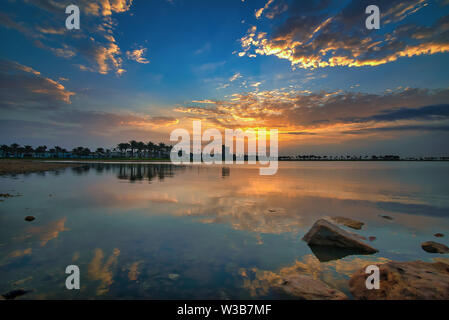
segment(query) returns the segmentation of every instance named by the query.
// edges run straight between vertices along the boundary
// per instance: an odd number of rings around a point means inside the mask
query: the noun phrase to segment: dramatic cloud
[[[96,2],[94,1],[88,1],[86,5],[86,12],[96,15],[110,16],[113,13],[120,13],[125,12],[129,10],[132,4],[133,0],[100,0]]]
[[[442,17],[431,25],[427,26],[417,25],[413,23],[406,23],[406,18],[428,5],[427,0],[411,0],[406,2],[397,0],[381,0],[376,3],[382,10],[381,22],[382,26],[380,30],[367,30],[365,26],[365,8],[372,2],[368,1],[353,0],[342,7],[330,0],[295,2],[288,8],[287,17],[271,34],[258,30],[257,26],[251,27],[245,36],[240,39],[243,51],[239,52],[239,56],[272,55],[289,61],[293,67],[310,68],[343,66],[354,67],[379,65],[394,61],[402,57],[409,57],[426,54],[434,54],[449,51],[449,16]],[[328,9],[337,6],[337,13],[330,13]],[[279,16],[273,13],[272,18]]]
[[[24,108],[31,109],[54,109],[59,107],[63,104],[71,104],[70,98],[74,93],[66,89],[61,83],[46,77],[42,76],[40,72],[30,67],[22,65],[16,62],[4,60],[0,60],[0,109],[20,109]]]
[[[436,90],[405,88],[398,89],[380,94],[346,92],[340,91],[311,93],[307,91],[283,91],[279,90],[250,92],[243,94],[234,94],[228,100],[216,101],[208,100],[195,102],[191,105],[178,107],[174,110],[192,119],[201,119],[212,125],[218,126],[222,128],[252,128],[257,127],[278,128],[281,134],[286,134],[293,139],[304,139],[308,137],[320,138],[333,137],[345,138],[349,133],[369,134],[383,131],[400,126],[408,126],[401,129],[391,129],[390,131],[416,131],[424,130],[428,131],[443,130],[449,125],[449,89]]]
[[[82,21],[82,28],[73,32],[69,32],[60,25],[50,25],[51,21],[60,21],[61,15],[65,14],[65,4],[51,0],[44,0],[32,1],[24,0],[24,2],[34,6],[40,16],[54,15],[54,19],[47,19],[34,26],[33,21],[23,22],[17,22],[13,16],[0,12],[0,24],[7,28],[16,30],[32,40],[36,47],[52,52],[56,56],[67,59],[79,56],[85,59],[87,63],[78,64],[79,68],[84,71],[97,72],[103,74],[107,74],[112,71],[119,75],[124,73],[122,52],[114,37],[114,30],[117,24],[112,15],[129,11],[133,0],[98,0],[94,1],[82,0],[76,3],[84,13]],[[142,63],[147,63],[146,59],[142,56],[146,49],[142,49],[140,56],[138,50],[131,52],[132,59]],[[43,15],[42,10],[48,12]]]
[[[97,16],[109,16],[114,13],[120,13],[125,12],[129,10],[132,4],[133,0],[79,0],[75,2],[80,8],[80,9],[89,14]],[[35,6],[52,13],[58,13],[65,12],[65,8],[69,4],[64,2],[53,0],[23,0],[24,2]]]
[[[91,41],[87,47],[80,48],[80,52],[90,61],[92,62],[95,67],[94,70],[102,74],[107,74],[112,68],[119,75],[126,71],[122,67],[122,59],[120,55],[121,53],[120,49],[115,42],[110,42],[106,44],[98,44],[94,41]],[[80,69],[84,71],[92,71],[92,69],[84,66],[80,66]]]

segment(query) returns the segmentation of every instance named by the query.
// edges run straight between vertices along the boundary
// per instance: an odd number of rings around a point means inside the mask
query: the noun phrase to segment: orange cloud
[[[289,18],[276,30],[270,35],[266,32],[258,31],[256,26],[251,27],[240,40],[243,51],[239,52],[238,56],[271,55],[290,61],[293,67],[309,69],[342,66],[350,67],[375,66],[391,62],[403,57],[411,57],[426,54],[432,54],[449,52],[449,42],[444,34],[449,28],[449,16],[443,17],[429,27],[411,24],[398,26],[392,33],[367,33],[363,25],[357,22],[363,20],[363,11],[362,4],[356,1],[351,1],[337,14],[329,18],[318,9],[314,10],[307,16],[299,15],[297,11],[291,10]],[[414,0],[407,3],[393,1],[383,4],[382,24],[398,23],[427,5],[424,0]]]
[[[137,62],[142,64],[146,64],[150,62],[144,57],[144,56],[147,50],[146,48],[142,48],[140,49],[136,49],[132,51],[128,51],[126,52],[128,59],[133,60]]]
[[[449,89],[434,90],[406,88],[399,88],[380,94],[373,94],[337,91],[333,92],[321,92],[315,93],[297,90],[270,90],[241,93],[231,95],[227,100],[198,100],[189,105],[176,107],[174,111],[180,114],[181,124],[194,120],[202,120],[204,130],[209,127],[246,129],[253,128],[278,128],[280,135],[280,141],[289,142],[306,142],[318,144],[347,140],[367,136],[387,138],[396,136],[402,132],[407,132],[423,130],[447,130],[448,122],[446,103],[449,99]],[[440,104],[440,107],[425,107]],[[399,108],[403,108],[404,112],[398,112]]]
[[[117,265],[118,257],[120,254],[120,250],[116,248],[113,251],[113,252],[105,262],[103,265],[104,252],[100,249],[95,249],[93,258],[88,267],[88,274],[91,279],[94,280],[100,281],[100,284],[97,289],[97,295],[102,295],[106,294],[109,290],[109,288],[113,283],[114,274],[116,265]]]

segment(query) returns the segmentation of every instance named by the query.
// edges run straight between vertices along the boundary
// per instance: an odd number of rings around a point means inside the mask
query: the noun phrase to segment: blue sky
[[[189,0],[99,0],[93,1],[17,0],[3,2],[0,6],[1,76],[1,143],[61,145],[70,149],[79,145],[112,147],[120,142],[132,139],[168,142],[170,131],[178,127],[190,129],[192,120],[201,118],[207,126],[221,128],[277,127],[281,133],[280,154],[303,153],[396,153],[405,155],[442,154],[446,152],[449,127],[445,106],[449,103],[449,2],[444,0],[374,1],[341,1],[235,0],[211,1]],[[364,9],[369,3],[378,5],[382,13],[380,30],[366,30]],[[81,12],[81,30],[65,30],[65,7],[71,3],[78,5]],[[423,109],[433,113],[423,117],[412,111],[409,118],[393,119],[378,116],[399,109],[412,110],[424,108],[432,105],[444,107]]]

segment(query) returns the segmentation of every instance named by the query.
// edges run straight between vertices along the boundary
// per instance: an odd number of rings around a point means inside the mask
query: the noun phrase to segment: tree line
[[[7,155],[17,157],[25,155],[34,155],[32,154],[43,155],[49,153],[56,156],[59,154],[66,154],[70,153],[76,156],[89,156],[93,154],[100,156],[107,157],[112,156],[112,153],[116,153],[119,152],[121,156],[125,157],[130,153],[131,157],[141,157],[146,154],[149,155],[153,155],[157,154],[160,156],[169,154],[173,146],[161,142],[157,144],[150,141],[147,143],[140,141],[133,140],[126,142],[118,143],[116,147],[110,149],[106,148],[100,147],[93,151],[86,147],[82,147],[82,146],[74,148],[70,151],[65,148],[58,146],[49,149],[46,145],[44,145],[34,148],[30,145],[21,146],[16,143],[9,145],[4,144],[0,146],[3,156]]]

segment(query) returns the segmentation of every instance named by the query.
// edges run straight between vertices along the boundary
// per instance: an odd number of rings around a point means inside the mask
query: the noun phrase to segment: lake
[[[426,253],[419,245],[425,241],[434,240],[448,245],[449,227],[449,162],[345,162],[280,162],[277,175],[260,177],[258,166],[237,165],[225,166],[153,164],[91,164],[52,172],[0,177],[0,192],[15,195],[0,202],[0,294],[19,288],[34,290],[22,297],[26,299],[268,299],[289,298],[272,289],[274,282],[285,274],[301,271],[319,279],[349,295],[348,280],[352,273],[369,263],[377,263],[390,260],[409,261],[414,260],[433,261],[443,255]],[[373,255],[352,255],[337,259],[326,259],[310,249],[301,239],[317,219],[324,216],[343,216],[362,221],[366,225],[357,233],[377,239],[367,242],[380,251]],[[81,289],[69,291],[65,287],[65,267],[73,264],[79,266],[81,273]],[[28,214],[37,217],[33,222],[23,221]],[[438,240],[432,235],[439,232],[446,236]],[[381,215],[391,216],[393,220],[384,219]]]

